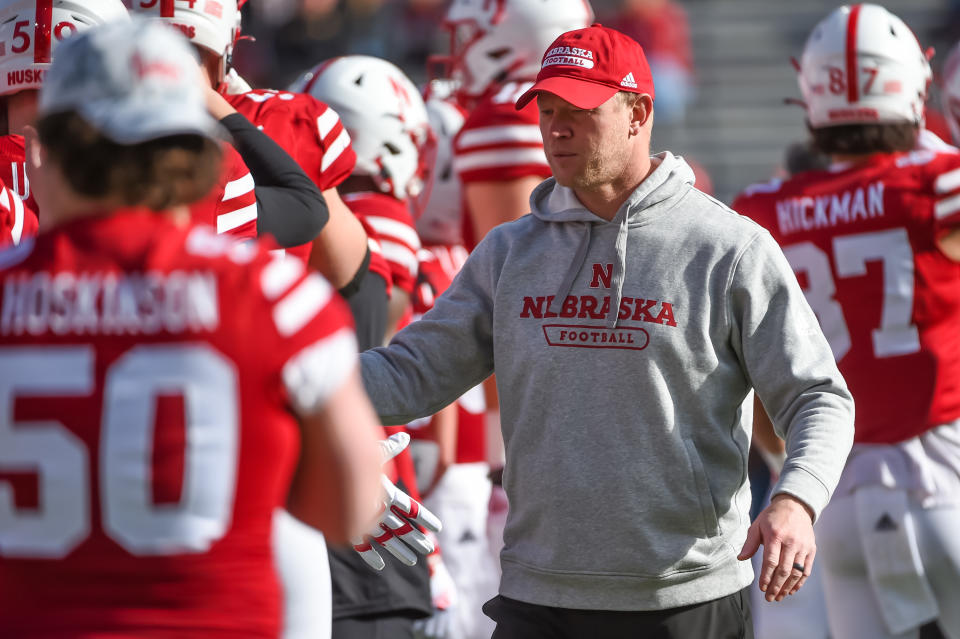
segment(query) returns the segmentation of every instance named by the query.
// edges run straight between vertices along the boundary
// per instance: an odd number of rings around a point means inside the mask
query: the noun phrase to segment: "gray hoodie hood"
[[[546,223],[569,224],[579,226],[580,239],[574,256],[558,290],[550,305],[550,312],[558,312],[560,305],[570,291],[583,265],[589,249],[594,225],[616,225],[618,229],[614,245],[610,247],[611,262],[614,266],[611,291],[612,301],[606,320],[606,326],[612,328],[617,326],[627,260],[627,240],[629,227],[641,226],[676,205],[695,182],[694,172],[682,158],[674,156],[668,151],[652,157],[654,162],[659,164],[622,205],[611,221],[604,220],[584,207],[571,189],[557,184],[554,178],[549,178],[536,187],[530,197],[531,214]]]

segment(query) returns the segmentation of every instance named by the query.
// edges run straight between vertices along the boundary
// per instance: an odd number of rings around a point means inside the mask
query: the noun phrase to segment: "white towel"
[[[859,487],[854,494],[858,527],[867,566],[869,580],[885,624],[891,633],[898,634],[917,627],[938,617],[939,611],[935,597],[929,584],[920,558],[914,523],[909,512],[907,493],[903,490],[893,490],[877,485]]]

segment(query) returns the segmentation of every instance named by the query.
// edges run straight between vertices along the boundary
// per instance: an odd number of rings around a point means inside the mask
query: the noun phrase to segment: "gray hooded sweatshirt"
[[[361,355],[365,387],[384,423],[401,423],[436,412],[496,370],[506,454],[504,485],[510,504],[502,554],[501,595],[533,604],[591,610],[658,610],[703,602],[736,592],[752,581],[751,563],[736,558],[750,524],[747,460],[751,428],[740,407],[753,386],[787,444],[787,460],[775,491],[795,495],[818,514],[828,501],[853,440],[853,402],[815,318],[782,252],[765,230],[692,187],[694,174],[683,160],[665,152],[653,159],[659,164],[608,222],[582,207],[572,191],[548,179],[531,194],[532,214],[493,229],[470,256],[459,275],[424,318],[401,331],[388,346]]]

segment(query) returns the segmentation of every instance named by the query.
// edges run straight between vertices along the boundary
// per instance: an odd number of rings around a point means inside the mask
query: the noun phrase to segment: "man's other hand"
[[[762,565],[758,583],[760,590],[765,592],[766,601],[781,601],[788,595],[794,594],[803,586],[811,572],[816,552],[815,538],[813,528],[813,514],[807,505],[791,495],[779,493],[773,497],[769,506],[760,513],[749,529],[747,538],[737,559],[747,560],[755,554],[762,544],[764,548]]]

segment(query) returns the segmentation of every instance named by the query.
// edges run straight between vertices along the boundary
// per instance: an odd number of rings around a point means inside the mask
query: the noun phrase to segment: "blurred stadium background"
[[[743,186],[768,179],[782,164],[786,146],[806,136],[801,109],[783,100],[800,96],[789,58],[800,55],[805,37],[818,20],[843,2],[820,0],[594,0],[593,5],[598,21],[630,33],[644,45],[655,66],[658,95],[654,150],[668,149],[702,165],[711,179],[714,195],[727,203]],[[384,57],[395,63],[420,85],[428,81],[427,56],[448,52],[449,39],[441,24],[448,0],[252,0],[244,7],[244,34],[255,39],[239,43],[234,57],[237,68],[256,87],[283,88],[314,63],[334,56],[359,53]],[[949,49],[960,37],[960,0],[891,0],[879,3],[904,19],[915,31],[922,45],[937,49],[932,64],[937,75]],[[939,107],[938,90],[933,87],[930,104]]]

